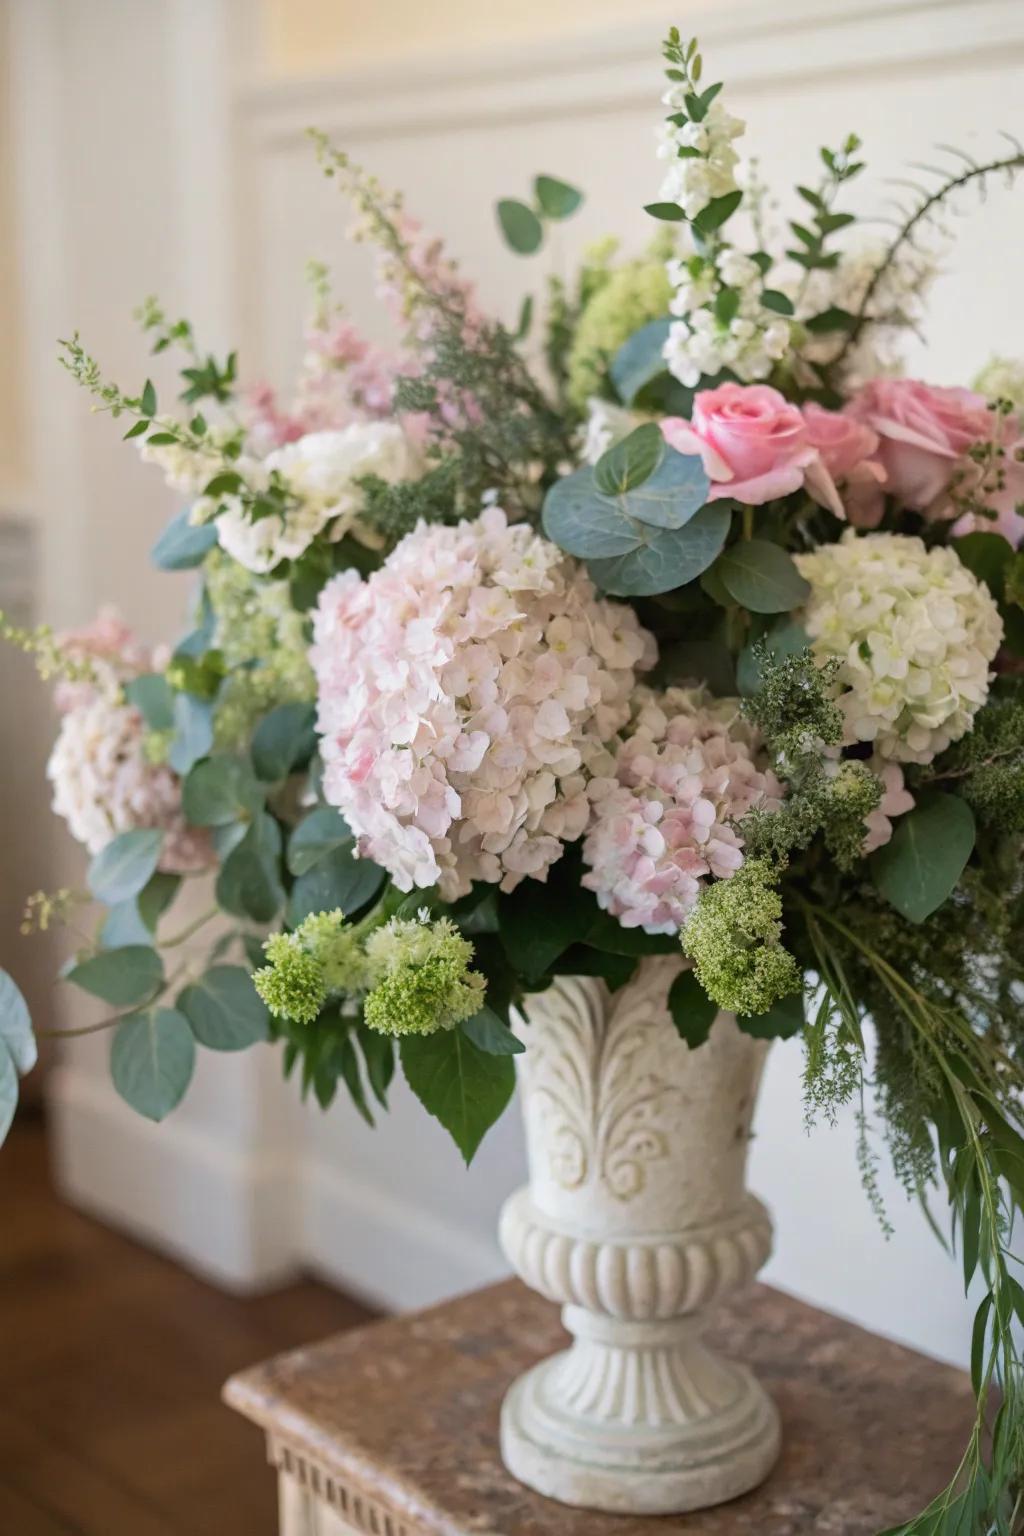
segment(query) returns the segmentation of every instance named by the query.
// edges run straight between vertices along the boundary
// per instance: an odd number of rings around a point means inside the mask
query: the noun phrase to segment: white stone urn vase
[[[767,1046],[740,1031],[731,1015],[719,1014],[706,1043],[693,1051],[681,1040],[666,1009],[667,990],[682,966],[675,957],[649,957],[617,993],[594,978],[564,978],[529,999],[517,1030],[527,1049],[519,1058],[531,1180],[502,1209],[500,1233],[505,1254],[527,1285],[563,1305],[563,1320],[574,1341],[567,1350],[541,1362],[512,1385],[502,1408],[502,1455],[511,1474],[541,1493],[571,1505],[634,1514],[680,1513],[722,1502],[755,1487],[773,1467],[780,1445],[779,1415],[747,1367],[715,1355],[701,1340],[706,1312],[722,1295],[749,1282],[770,1255],[772,1230],[767,1210],[744,1186],[751,1119]]]

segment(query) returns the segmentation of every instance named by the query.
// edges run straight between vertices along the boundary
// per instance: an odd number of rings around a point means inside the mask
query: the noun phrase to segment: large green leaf
[[[28,1007],[25,998],[12,978],[4,971],[0,969],[0,1055],[5,1051],[9,1054],[18,1073],[25,1075],[35,1066],[37,1059],[37,1049]]]
[[[753,539],[739,541],[723,555],[716,568],[725,587],[738,604],[752,612],[761,613],[775,613],[788,612],[804,603],[810,591],[809,584],[800,574],[791,556],[779,546],[766,540]]]
[[[120,948],[105,950],[77,964],[66,973],[66,980],[116,1007],[133,1007],[148,1000],[156,992],[163,980],[164,972],[163,963],[158,953],[147,945],[131,945]]]
[[[252,762],[258,777],[267,782],[277,782],[287,777],[297,765],[310,756],[316,745],[316,739],[314,726],[316,711],[313,703],[291,702],[279,706],[269,712],[258,724],[252,740]]]
[[[911,922],[921,923],[944,902],[956,886],[973,849],[975,840],[974,817],[967,803],[954,794],[933,791],[920,797],[914,809],[898,820],[891,841],[872,856],[871,867],[876,886],[893,907]]]
[[[582,192],[570,184],[548,175],[541,174],[536,177],[534,183],[534,190],[537,202],[544,215],[550,219],[560,220],[569,217],[578,209],[583,200]]]
[[[782,998],[765,1013],[758,1015],[737,1016],[737,1024],[742,1031],[757,1039],[788,1039],[802,1031],[805,1022],[803,994],[795,993]]]
[[[105,903],[112,906],[136,896],[146,885],[155,872],[160,856],[164,839],[164,831],[154,828],[134,830],[120,834],[110,841],[92,860],[88,873],[88,883],[93,895]]]
[[[670,317],[649,322],[634,333],[620,348],[612,360],[609,370],[612,382],[622,402],[631,406],[642,389],[665,372],[664,348],[672,322]]]
[[[173,571],[197,567],[217,542],[216,524],[192,525],[189,521],[190,511],[186,508],[170,522],[154,545],[151,554],[154,563],[159,569]]]
[[[465,1035],[483,1052],[494,1055],[512,1055],[521,1053],[526,1049],[512,1031],[490,1008],[484,1006],[478,1013],[459,1026]]]
[[[677,976],[669,989],[668,998],[668,1010],[679,1036],[693,1049],[705,1043],[719,1010],[717,1004],[707,996],[692,969],[685,969]]]
[[[716,559],[722,549],[730,526],[731,512],[722,502],[716,502],[703,507],[679,530],[647,529],[643,541],[631,551],[612,558],[588,559],[588,570],[602,592],[615,596],[651,596],[683,586],[702,574]]]
[[[1004,591],[1006,568],[1013,555],[1013,548],[1002,535],[991,532],[977,531],[951,541],[951,545],[961,561],[979,580],[984,581],[993,597],[1002,602]]]
[[[244,835],[226,857],[217,878],[216,893],[218,904],[229,913],[263,923],[271,921],[283,905],[284,895],[280,877],[281,833],[277,820],[262,810],[254,816]]]
[[[112,1043],[110,1061],[112,1080],[117,1091],[132,1108],[151,1120],[160,1121],[179,1103],[190,1083],[194,1067],[195,1045],[189,1022],[174,1008],[153,1008],[130,1016],[119,1025]]]
[[[519,975],[534,981],[542,977],[558,957],[572,945],[583,941],[594,923],[595,899],[556,866],[546,882],[524,881],[512,892],[502,898],[499,904],[499,922],[502,945],[510,963]]]
[[[370,860],[356,858],[353,843],[347,842],[339,845],[320,859],[305,873],[296,880],[289,899],[288,916],[290,924],[296,925],[312,913],[340,908],[347,916],[356,912],[376,895],[385,879],[385,872]]]
[[[129,680],[124,685],[125,695],[129,702],[140,711],[147,726],[153,731],[165,731],[173,728],[175,694],[166,678],[161,673],[148,673]]]
[[[189,1022],[197,1040],[209,1049],[224,1051],[241,1050],[268,1038],[268,1011],[255,990],[251,977],[243,967],[219,964],[211,968],[196,982],[183,989],[177,1000],[177,1007]]]
[[[184,776],[198,760],[208,754],[213,744],[213,701],[206,699],[200,699],[188,693],[180,693],[175,697],[174,714],[175,733],[168,752],[168,762],[177,773]]]
[[[485,1133],[505,1109],[514,1091],[515,1072],[511,1057],[483,1052],[458,1028],[423,1036],[404,1036],[400,1043],[401,1062],[407,1082],[426,1110],[450,1132],[467,1164],[471,1161]]]
[[[257,782],[248,764],[242,760],[224,755],[215,755],[196,762],[184,780],[182,798],[184,813],[190,824],[197,827],[210,827],[228,825],[254,812],[262,805],[265,792]]]
[[[287,860],[289,871],[296,876],[302,876],[315,866],[320,860],[340,846],[353,841],[351,831],[341,814],[332,807],[323,806],[313,810],[297,824],[288,841]]]
[[[1,1147],[12,1124],[18,1101],[18,1076],[13,1059],[4,1046],[0,1042],[0,1145]]]
[[[617,496],[639,486],[651,476],[661,463],[666,453],[666,442],[657,423],[649,422],[635,428],[601,455],[594,467],[594,484],[603,495]]]
[[[704,682],[717,697],[729,697],[736,693],[736,674],[732,656],[726,645],[719,640],[680,640],[670,644],[662,651],[658,673],[669,684],[689,681]]]
[[[646,424],[610,450],[595,468],[585,467],[556,482],[548,492],[543,509],[543,525],[548,537],[568,552],[582,558],[606,560],[631,554],[656,536],[651,530],[678,530],[690,523],[705,505],[709,482],[700,460],[656,443],[654,424]]]
[[[543,240],[543,228],[535,212],[520,200],[504,199],[495,204],[500,227],[507,243],[516,253],[525,255],[532,254],[538,250]]]

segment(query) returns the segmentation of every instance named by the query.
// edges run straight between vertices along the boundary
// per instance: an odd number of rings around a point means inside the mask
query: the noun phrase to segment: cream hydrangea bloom
[[[353,527],[364,500],[357,481],[372,475],[391,483],[414,478],[422,471],[419,453],[401,426],[394,422],[353,423],[341,430],[310,433],[271,452],[259,468],[265,478],[275,471],[299,500],[283,517],[271,516],[252,522],[240,505],[230,505],[217,521],[218,540],[227,553],[249,570],[263,575],[284,559],[297,559],[330,523],[332,538],[340,538]]]
[[[919,538],[890,534],[859,535],[848,529],[840,542],[794,558],[812,589],[804,620],[816,658],[839,660],[837,701],[846,719],[846,743],[872,742],[881,758],[925,764],[964,734],[989,691],[989,668],[1002,639],[1003,625],[991,595],[948,547],[927,548]]]
[[[457,898],[479,879],[511,890],[526,876],[543,879],[568,842],[581,836],[590,814],[586,786],[593,760],[628,719],[636,672],[655,661],[655,644],[629,607],[600,599],[583,569],[526,525],[508,525],[503,511],[490,507],[477,519],[449,527],[420,524],[365,582],[349,570],[327,583],[315,615],[312,660],[317,679],[325,796],[344,814],[364,853],[387,869],[400,890],[437,884],[445,901]]]

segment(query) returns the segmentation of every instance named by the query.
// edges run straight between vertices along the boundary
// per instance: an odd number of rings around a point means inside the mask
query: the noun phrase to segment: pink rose
[[[660,424],[668,445],[685,454],[699,454],[712,483],[709,500],[727,497],[755,506],[793,493],[803,486],[808,468],[818,464],[818,455],[810,441],[802,413],[771,386],[728,383],[695,394],[692,421],[669,417]]]
[[[923,512],[931,520],[954,515],[948,491],[963,467],[967,450],[1001,430],[999,419],[980,394],[964,389],[931,386],[917,380],[882,378],[868,382],[845,408],[848,415],[872,429],[879,437],[878,459],[887,473],[887,490],[909,508]]]
[[[879,438],[876,432],[851,415],[828,410],[812,401],[803,406],[802,411],[809,441],[817,449],[822,467],[833,484],[838,483],[843,487],[843,502],[848,520],[856,526],[875,527],[881,520],[884,510],[884,500],[881,488],[886,478],[885,470],[875,457],[879,447]],[[808,477],[808,490],[825,505],[835,508],[831,498],[818,497],[813,479]]]

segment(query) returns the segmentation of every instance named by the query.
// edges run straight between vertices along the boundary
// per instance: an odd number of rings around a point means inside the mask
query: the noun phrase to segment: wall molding
[[[626,110],[649,103],[655,120],[660,84],[657,24],[646,22],[627,30],[619,28],[489,51],[458,52],[446,57],[411,55],[404,75],[395,61],[293,80],[248,79],[240,82],[235,101],[239,131],[257,152],[297,145],[312,122],[351,143],[479,124],[552,120],[585,112]],[[794,0],[770,16],[761,0],[735,0],[726,8],[703,1],[686,19],[715,60],[715,73],[750,92],[859,74],[877,78],[920,68],[959,70],[969,61],[1024,56],[1024,7],[1016,0],[855,0]]]

